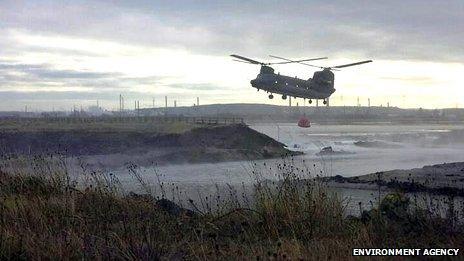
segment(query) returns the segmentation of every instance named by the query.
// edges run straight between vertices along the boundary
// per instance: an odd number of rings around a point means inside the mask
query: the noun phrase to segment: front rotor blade
[[[241,60],[233,59],[233,61],[244,63],[251,64],[255,64],[247,61],[245,61]]]
[[[353,63],[341,65],[329,67],[332,68],[342,68],[352,66],[358,65],[366,63],[369,63],[373,61],[371,60],[368,60],[364,61]]]
[[[291,62],[294,62],[292,60],[285,58],[277,56],[271,55],[269,55],[270,57],[279,59]]]
[[[285,62],[279,62],[269,63],[272,64],[282,64],[295,63],[299,63],[307,61],[313,61],[317,60],[328,59],[328,57],[313,58],[297,60],[293,60],[277,56],[269,55],[270,57],[279,59],[287,61]]]
[[[231,56],[238,59],[246,61],[253,64],[263,64],[263,63],[253,60],[249,58],[244,57],[239,55],[231,54],[233,55],[229,55]]]
[[[299,62],[299,64],[306,65],[307,66],[319,68],[324,69],[325,67],[313,65],[301,62]]]

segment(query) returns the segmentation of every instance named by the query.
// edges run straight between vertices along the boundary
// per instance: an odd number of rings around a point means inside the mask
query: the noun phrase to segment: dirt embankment
[[[448,195],[464,196],[464,162],[458,162],[454,163],[448,163],[440,164],[407,170],[395,170],[379,172],[355,177],[347,177],[337,176],[324,178],[333,186],[338,187],[346,187],[366,189],[374,189],[380,186],[384,188],[401,190],[407,192],[428,192],[437,194]]]
[[[28,154],[42,154],[46,153],[61,154],[72,156],[91,156],[112,155],[116,154],[128,161],[135,160],[145,165],[148,160],[159,164],[170,163],[212,162],[219,161],[250,159],[260,159],[278,157],[294,153],[284,148],[283,144],[242,124],[236,124],[223,126],[195,128],[186,132],[169,134],[143,131],[144,132],[130,131],[111,131],[63,130],[23,132],[0,132],[0,144],[4,153]]]

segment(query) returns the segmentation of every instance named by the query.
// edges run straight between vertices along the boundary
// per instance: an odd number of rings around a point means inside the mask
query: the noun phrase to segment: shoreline
[[[339,175],[335,176],[320,178],[324,181],[326,181],[329,187],[340,188],[360,189],[367,190],[376,190],[380,189],[385,190],[400,191],[410,193],[419,192],[423,192],[440,195],[464,197],[464,162],[455,162],[453,163],[447,163],[431,165],[427,165],[421,168],[407,169],[397,169],[388,171],[384,171],[363,175],[351,177],[344,177]]]

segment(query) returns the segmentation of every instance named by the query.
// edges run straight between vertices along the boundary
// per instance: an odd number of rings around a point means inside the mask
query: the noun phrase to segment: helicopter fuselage
[[[335,92],[334,85],[334,74],[329,70],[324,70],[315,72],[313,78],[306,80],[274,73],[274,70],[268,66],[262,66],[260,72],[255,79],[251,80],[252,87],[272,93],[282,94],[284,99],[288,96],[309,99],[325,99],[331,96]]]

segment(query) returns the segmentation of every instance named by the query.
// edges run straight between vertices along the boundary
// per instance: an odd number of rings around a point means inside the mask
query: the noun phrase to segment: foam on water
[[[433,140],[436,136],[458,127],[454,126],[432,126],[428,128],[421,126],[347,126],[343,125],[315,126],[308,128],[300,128],[296,125],[284,124],[277,126],[273,124],[262,124],[251,127],[280,141],[288,146],[288,148],[303,151],[306,155],[299,156],[294,160],[305,160],[323,168],[330,165],[329,172],[324,175],[333,175],[352,176],[371,173],[384,170],[413,168],[433,164],[458,161],[464,161],[464,144],[457,144],[456,142],[451,145],[429,146],[424,140]],[[219,163],[171,165],[157,167],[157,171],[163,175],[163,179],[167,182],[202,183],[232,183],[251,182],[250,173],[250,167],[254,162],[239,161],[237,162],[223,162]],[[319,156],[314,155],[322,148],[328,146],[332,146],[334,150],[342,150],[356,153],[347,155]],[[385,144],[402,146],[397,148],[393,147],[384,148],[372,147],[367,148],[354,145],[359,140],[379,141]],[[420,133],[419,140],[412,138],[406,142],[395,142],[391,134],[399,136]],[[153,170],[149,168],[142,168],[144,175],[147,179],[154,179]],[[255,163],[261,164],[265,161],[271,165],[281,160],[280,159],[258,160]],[[127,171],[123,169],[115,171],[123,178]]]
[[[284,124],[262,124],[251,127],[284,143],[288,148],[302,151],[306,154],[294,158],[294,164],[301,167],[305,166],[311,171],[312,175],[319,175],[330,176],[334,175],[351,176],[373,173],[379,171],[397,169],[407,169],[448,162],[464,161],[464,141],[455,140],[450,144],[437,144],[433,143],[436,139],[452,130],[463,128],[458,126],[431,126],[430,128],[422,126],[346,126],[342,125],[322,126],[313,126],[309,128],[300,128],[296,125]],[[228,193],[231,187],[237,188],[242,191],[248,190],[255,179],[252,174],[254,170],[259,169],[265,179],[276,180],[275,168],[283,159],[270,159],[251,162],[245,161],[159,166],[155,168],[140,168],[140,174],[143,179],[155,186],[161,182],[168,186],[168,194],[174,197],[174,188],[179,189],[183,192],[181,200],[188,198],[199,200],[205,195],[211,196],[218,193]],[[368,205],[372,198],[372,192],[353,189],[340,191],[343,197],[348,196],[356,202],[361,201]],[[129,174],[125,169],[114,170],[126,190],[140,191],[140,186]],[[319,156],[315,155],[321,148],[331,146],[335,150],[342,150],[356,153],[347,155]],[[364,147],[356,146],[353,142],[360,141],[377,141],[383,144],[401,146],[373,147]],[[356,203],[353,208],[356,212]]]

